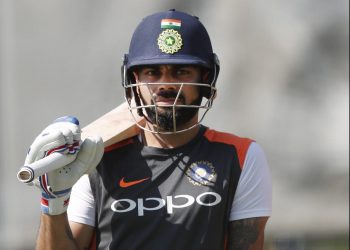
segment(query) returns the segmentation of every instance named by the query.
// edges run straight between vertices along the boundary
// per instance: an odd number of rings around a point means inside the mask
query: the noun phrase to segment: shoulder
[[[115,143],[106,147],[105,147],[104,151],[105,153],[113,151],[124,147],[131,144],[134,144],[135,142],[134,138],[128,138],[128,139]]]
[[[205,132],[204,131],[204,135],[209,141],[218,142],[219,142],[232,145],[248,145],[248,147],[250,143],[254,142],[254,140],[249,138],[244,137],[240,137],[234,134],[225,132],[218,131],[213,129],[207,128]]]
[[[232,205],[230,220],[237,220],[255,217],[267,217],[271,215],[272,207],[272,181],[269,166],[263,150],[260,145],[254,142],[251,145],[248,150],[241,175],[239,180],[235,195],[234,201]]]
[[[256,171],[260,172],[258,175],[262,174],[262,172],[269,172],[269,169],[267,159],[265,153],[263,149],[257,142],[252,142],[254,143],[251,143],[247,151],[243,166],[242,168],[246,170],[243,170],[249,174],[251,174],[252,171],[256,172]]]
[[[254,142],[256,142],[252,139],[244,137],[240,137],[234,134],[225,132],[221,132],[216,130],[207,128],[208,129],[204,132],[204,136],[208,141],[213,142],[220,143],[233,146],[236,150],[241,168],[242,168],[246,158],[248,150],[253,143]]]

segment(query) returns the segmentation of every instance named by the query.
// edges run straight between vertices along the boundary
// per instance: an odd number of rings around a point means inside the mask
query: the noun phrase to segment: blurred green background
[[[259,142],[266,151],[273,178],[273,214],[267,225],[265,249],[348,249],[349,243],[349,15],[349,0],[298,0],[290,1],[196,0],[188,1],[176,0],[123,1],[101,0],[97,1],[85,0],[0,0],[0,165],[0,249],[33,249],[39,222],[39,192],[18,182],[16,174],[32,141],[43,128],[58,116],[69,114],[79,117],[83,126],[110,110],[123,101],[120,73],[121,58],[127,50],[133,30],[143,17],[152,13],[173,8],[199,16],[211,36],[213,46],[221,61],[221,73],[217,84],[218,96],[204,123],[213,128],[253,138]]]

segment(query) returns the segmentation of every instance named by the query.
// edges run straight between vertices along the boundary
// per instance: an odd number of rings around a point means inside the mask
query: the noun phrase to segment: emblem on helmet
[[[181,49],[183,44],[181,36],[178,32],[173,29],[166,29],[160,34],[157,40],[159,48],[162,52],[169,54],[173,54],[177,52]]]

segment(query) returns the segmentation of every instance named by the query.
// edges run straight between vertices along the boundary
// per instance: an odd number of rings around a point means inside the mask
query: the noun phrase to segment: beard
[[[150,121],[161,129],[165,131],[174,131],[174,112],[175,114],[175,124],[176,128],[180,127],[187,124],[198,112],[199,108],[187,107],[175,107],[175,113],[172,107],[162,107],[157,109],[155,106],[151,108],[145,108],[146,113]],[[178,92],[172,91],[165,91],[158,94],[159,96],[167,98],[176,98]],[[190,106],[192,105],[199,106],[202,101],[202,96],[200,96],[189,104],[185,104]],[[186,103],[185,97],[181,92],[177,100],[182,101],[182,103]],[[152,103],[154,105],[153,100]]]

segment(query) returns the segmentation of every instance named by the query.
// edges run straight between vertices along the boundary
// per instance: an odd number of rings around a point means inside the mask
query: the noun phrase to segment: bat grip
[[[17,175],[18,180],[23,183],[29,183],[39,176],[40,176],[49,172],[60,168],[67,165],[73,161],[74,159],[73,157],[69,157],[66,155],[60,154],[62,153],[55,152],[46,157],[25,166],[21,167]]]

